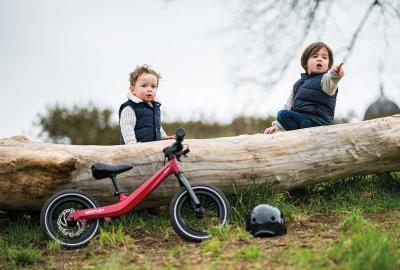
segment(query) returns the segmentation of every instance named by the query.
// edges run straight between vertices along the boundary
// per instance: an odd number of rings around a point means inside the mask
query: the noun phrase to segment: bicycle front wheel
[[[192,188],[200,202],[204,210],[204,214],[200,217],[196,216],[195,211],[195,206],[189,194],[186,189],[184,189],[175,195],[170,204],[169,215],[172,225],[177,234],[187,241],[196,242],[200,242],[210,237],[211,237],[210,228],[220,225],[226,224],[230,215],[230,208],[229,203],[225,195],[220,190],[215,187],[207,185],[194,185]]]

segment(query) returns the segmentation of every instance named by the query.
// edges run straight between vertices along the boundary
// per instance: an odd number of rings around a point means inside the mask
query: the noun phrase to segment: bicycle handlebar
[[[189,151],[189,149],[183,150],[183,146],[182,143],[184,139],[185,134],[185,130],[182,128],[178,128],[176,131],[176,135],[175,139],[176,141],[170,146],[164,148],[163,151],[164,154],[166,158],[170,159],[172,156],[176,156],[179,161],[180,156],[183,155],[187,154]]]
[[[182,128],[178,128],[176,131],[176,141],[177,143],[181,143],[184,139],[185,134],[185,130]]]

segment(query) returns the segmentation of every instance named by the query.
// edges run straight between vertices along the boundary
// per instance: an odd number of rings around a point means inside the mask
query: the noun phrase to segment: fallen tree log
[[[275,189],[288,190],[316,183],[333,180],[355,175],[362,175],[400,170],[400,115],[361,122],[312,128],[288,132],[282,132],[271,135],[258,134],[212,139],[189,139],[184,142],[190,145],[191,151],[187,158],[183,158],[182,166],[186,176],[193,184],[197,183],[210,184],[218,187],[227,193],[232,193],[234,184],[239,191],[255,182],[268,184]],[[118,182],[129,191],[136,188],[163,166],[163,158],[162,149],[173,141],[163,141],[132,145],[118,146],[93,146],[53,144],[29,141],[24,136],[0,139],[0,210],[39,210],[46,199],[56,192],[65,189],[77,189],[92,194],[100,203],[107,204],[115,201],[113,195],[113,187],[109,179],[99,180],[92,178],[90,168],[95,161],[114,163],[126,162],[134,164],[134,169],[118,175]],[[144,206],[166,204],[180,187],[174,177],[170,177],[149,196]]]

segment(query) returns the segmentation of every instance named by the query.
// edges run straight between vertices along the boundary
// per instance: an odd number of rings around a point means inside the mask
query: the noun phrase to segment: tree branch
[[[344,57],[343,60],[344,64],[350,56],[354,47],[358,37],[366,22],[373,9],[376,5],[380,5],[379,0],[374,0],[373,2],[368,8],[366,12],[362,18],[356,30],[353,34],[352,38],[349,45],[347,49],[347,53]]]

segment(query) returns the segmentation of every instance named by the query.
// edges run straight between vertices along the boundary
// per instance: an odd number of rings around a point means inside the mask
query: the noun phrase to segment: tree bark
[[[273,189],[288,190],[313,184],[358,175],[396,171],[400,169],[400,115],[361,122],[311,128],[287,132],[281,132],[270,135],[261,134],[211,139],[188,139],[183,142],[190,145],[190,151],[187,158],[183,157],[182,166],[185,174],[192,184],[209,184],[218,187],[227,194],[232,193],[234,185],[237,192],[254,183],[266,183]],[[25,137],[17,136],[0,140],[0,210],[39,210],[45,201],[55,192],[66,189],[77,189],[92,194],[101,204],[109,204],[117,200],[112,196],[114,190],[110,179],[96,180],[91,176],[90,166],[96,161],[111,163],[127,162],[134,165],[133,170],[117,175],[118,182],[130,192],[136,188],[163,166],[163,158],[162,149],[174,141],[162,141],[132,145],[116,146],[93,146],[53,144],[29,141]],[[168,203],[170,199],[180,188],[175,178],[171,176],[156,189],[147,199],[143,207]]]

